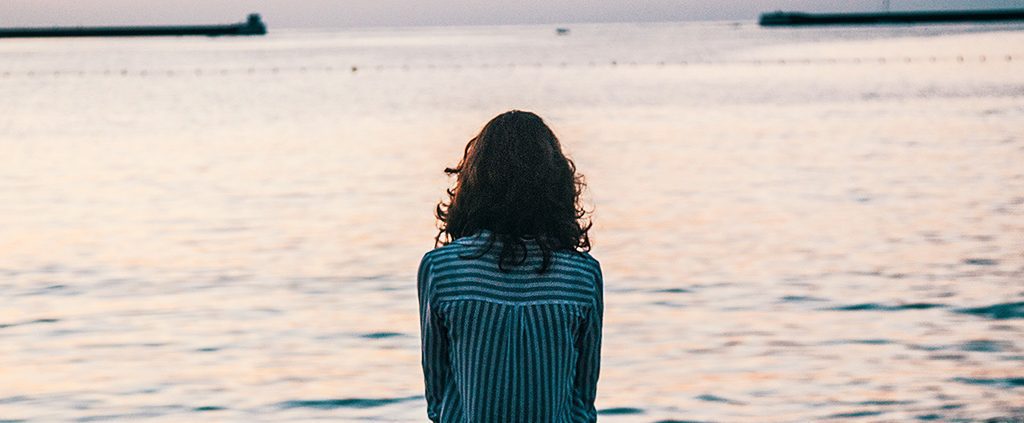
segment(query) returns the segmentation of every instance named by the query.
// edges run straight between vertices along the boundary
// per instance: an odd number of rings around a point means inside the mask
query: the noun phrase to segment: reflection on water
[[[1024,416],[1024,256],[1024,142],[1020,130],[1024,115],[1024,34],[1016,26],[777,30],[716,24],[582,25],[563,38],[545,27],[373,30],[330,33],[284,33],[261,40],[130,40],[16,41],[0,45],[0,313],[0,419],[39,421],[146,417],[156,421],[355,419],[421,420],[423,411],[413,276],[420,255],[433,244],[432,208],[447,183],[440,170],[455,161],[464,142],[491,116],[514,106],[546,116],[591,182],[597,221],[594,253],[603,263],[607,282],[605,356],[598,406],[607,421],[805,421],[813,419],[922,420]]]

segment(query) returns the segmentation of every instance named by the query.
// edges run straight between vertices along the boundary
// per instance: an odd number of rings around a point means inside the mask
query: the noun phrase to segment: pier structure
[[[120,26],[78,27],[0,28],[0,38],[41,38],[64,37],[120,37],[143,36],[254,36],[267,34],[267,29],[259,14],[254,13],[249,15],[246,21],[234,24],[218,25],[148,26]]]
[[[932,11],[882,12],[821,14],[776,11],[762,14],[759,21],[761,26],[795,26],[818,25],[875,25],[898,24],[933,23],[957,23],[1013,21],[1024,21],[1024,9],[1010,9],[1007,10]]]

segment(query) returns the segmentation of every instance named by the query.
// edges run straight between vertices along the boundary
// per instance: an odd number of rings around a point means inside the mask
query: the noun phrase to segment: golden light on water
[[[285,34],[262,45],[228,41],[99,41],[77,44],[3,44],[0,58],[18,56],[17,75],[0,80],[6,100],[0,100],[0,290],[0,417],[46,421],[84,417],[146,415],[158,420],[423,418],[414,271],[434,236],[432,209],[448,182],[440,171],[457,160],[466,140],[490,117],[511,107],[532,110],[547,118],[590,183],[596,219],[594,255],[602,261],[607,285],[604,358],[598,408],[623,410],[601,417],[610,421],[677,419],[720,421],[804,421],[851,413],[882,419],[1020,416],[1021,320],[963,313],[962,309],[1023,301],[1024,142],[1021,138],[1024,40],[1018,27],[996,32],[902,28],[883,38],[855,31],[818,33],[821,42],[807,43],[803,34],[717,26],[659,24],[641,27],[583,26],[552,42],[549,28],[429,29],[399,33]],[[98,69],[84,76],[28,77],[26,69]],[[296,69],[345,64],[360,62],[358,74]],[[216,69],[267,68],[294,64],[291,71],[221,74]],[[106,62],[130,63],[129,77],[103,75]],[[697,40],[724,50],[701,61],[670,60],[705,55]],[[429,67],[435,57],[463,57],[458,68]]]

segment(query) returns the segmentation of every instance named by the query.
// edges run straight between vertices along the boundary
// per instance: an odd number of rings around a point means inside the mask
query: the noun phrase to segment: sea
[[[572,24],[559,36],[554,25],[340,29],[271,29],[268,37],[0,40],[0,422],[112,421],[426,421],[415,289],[418,260],[435,245],[434,207],[451,183],[442,170],[458,162],[464,145],[490,118],[509,109],[532,110],[547,120],[590,185],[583,199],[593,213],[593,253],[604,269],[606,310],[598,408],[601,422],[1024,421],[1024,23],[766,29],[744,22]]]

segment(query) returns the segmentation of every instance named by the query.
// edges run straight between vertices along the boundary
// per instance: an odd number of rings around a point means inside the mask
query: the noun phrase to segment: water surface
[[[604,265],[607,298],[604,361],[598,405],[606,421],[678,421],[965,420],[1024,416],[1024,282],[1024,33],[1020,25],[794,29],[765,30],[746,23],[577,25],[563,38],[546,26],[287,31],[252,39],[4,40],[0,45],[0,352],[0,419],[35,421],[145,419],[155,421],[422,420],[424,413],[414,286],[417,261],[433,242],[432,208],[448,183],[441,172],[487,119],[509,108],[532,109],[548,119],[592,185],[588,200],[595,205],[594,254]]]

